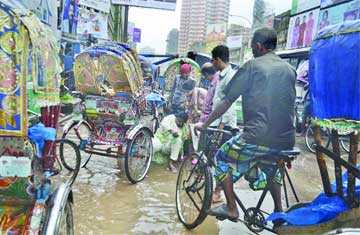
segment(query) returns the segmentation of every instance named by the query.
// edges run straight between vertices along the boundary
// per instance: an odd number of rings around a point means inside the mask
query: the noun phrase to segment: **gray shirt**
[[[274,53],[270,52],[263,56],[257,58],[248,62],[241,68],[237,72],[234,77],[225,89],[226,99],[231,102],[235,102],[242,95],[243,114],[245,126],[243,136],[244,140],[248,143],[278,149],[292,149],[295,143],[294,109],[296,93],[295,89],[296,73],[293,67],[284,61]]]

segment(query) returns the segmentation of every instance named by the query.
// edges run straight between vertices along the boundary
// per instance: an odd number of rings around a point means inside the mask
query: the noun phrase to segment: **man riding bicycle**
[[[242,96],[244,121],[245,127],[242,134],[234,137],[227,142],[220,148],[215,157],[217,165],[215,175],[216,180],[221,183],[226,196],[227,204],[211,209],[208,214],[224,219],[237,220],[239,213],[236,205],[233,184],[250,170],[252,163],[256,156],[262,155],[266,155],[274,150],[282,150],[293,149],[295,142],[295,129],[293,124],[294,116],[294,109],[296,93],[295,89],[296,73],[294,69],[280,58],[273,52],[276,48],[277,44],[277,34],[273,29],[263,28],[258,30],[254,33],[251,46],[255,59],[251,60],[239,69],[225,89],[225,96],[210,115],[208,119],[200,129],[205,129],[215,120],[222,116],[240,96]],[[273,178],[272,182],[267,181],[275,206],[274,211],[282,211],[281,198],[281,184],[282,176]],[[275,175],[279,173],[278,169],[274,169],[270,168],[264,170],[266,175]]]

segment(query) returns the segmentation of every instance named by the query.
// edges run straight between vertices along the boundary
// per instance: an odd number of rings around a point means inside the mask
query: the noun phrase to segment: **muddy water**
[[[74,208],[75,230],[76,234],[94,234],[98,235],[105,234],[184,234],[251,234],[242,223],[218,222],[210,217],[194,231],[190,232],[185,229],[177,218],[175,203],[175,193],[176,175],[167,171],[163,167],[152,166],[148,177],[142,182],[136,185],[129,185],[125,175],[120,174],[116,160],[103,157],[94,156],[86,168],[81,169],[74,186]],[[290,173],[298,190],[300,199],[304,201],[310,200],[322,189],[314,154],[302,154],[295,163]],[[259,195],[248,190],[246,183],[242,182],[236,185],[238,195],[245,201],[255,205]],[[272,210],[272,200],[267,197],[264,210]]]
[[[82,169],[76,182],[74,188],[74,199],[75,201],[74,212],[76,227],[76,234],[166,234],[218,234],[218,227],[215,222],[209,219],[204,226],[192,233],[187,232],[182,225],[178,222],[175,205],[175,189],[176,175],[168,172],[159,167],[152,167],[147,178],[142,182],[136,185],[131,185],[128,183],[125,175],[121,175],[114,160],[96,156],[89,163],[86,169]]]

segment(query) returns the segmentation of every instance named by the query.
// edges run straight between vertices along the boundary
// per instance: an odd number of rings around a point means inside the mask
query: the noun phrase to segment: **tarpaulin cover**
[[[271,214],[267,219],[267,221],[283,220],[286,221],[287,225],[303,226],[320,224],[331,220],[335,218],[340,214],[350,209],[349,208],[345,201],[341,197],[337,196],[328,197],[322,192],[315,200],[308,205],[301,208],[296,209],[292,210],[287,213],[284,212]],[[348,174],[347,172],[342,176],[343,182],[343,186],[344,196],[348,195],[347,194]],[[356,197],[360,197],[360,185],[357,179],[356,193]],[[333,183],[332,186],[333,191],[337,190],[336,189],[336,183]]]
[[[310,66],[309,70],[310,88],[314,114],[315,118],[322,119],[335,119],[360,120],[360,36],[360,21],[352,21],[337,25],[327,28],[319,33],[318,39],[313,42],[310,54]]]
[[[297,225],[302,226],[309,225],[313,225],[328,221],[334,218],[341,213],[347,210],[348,208],[344,200],[337,196],[329,197],[323,194],[321,194],[311,203],[308,206],[293,210],[287,213],[274,213],[269,216],[267,220],[270,221],[274,221],[280,219],[286,221],[290,225]]]

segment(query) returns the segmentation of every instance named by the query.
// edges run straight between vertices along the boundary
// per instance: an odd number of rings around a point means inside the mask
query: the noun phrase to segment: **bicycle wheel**
[[[90,126],[87,122],[83,122],[79,123],[77,121],[77,123],[73,123],[69,129],[63,133],[62,139],[66,139],[71,141],[74,142],[79,149],[81,154],[80,167],[84,167],[88,162],[92,154],[88,154],[84,151],[80,149],[80,145],[84,141],[88,140],[91,134],[92,130]],[[63,144],[61,142],[60,147],[60,158],[61,162],[66,169],[70,171],[74,171],[75,167],[75,159],[71,152],[66,149],[65,148]]]
[[[63,210],[61,218],[60,217],[59,229],[57,234],[62,235],[74,235],[74,227],[72,205],[70,201],[67,201],[67,202]]]
[[[178,175],[176,189],[176,208],[179,219],[184,226],[188,229],[194,229],[204,221],[207,216],[207,211],[210,209],[211,205],[212,192],[213,188],[212,175],[209,166],[204,163],[200,158],[198,154],[193,154],[192,156],[185,159],[180,168]]]
[[[153,148],[151,134],[149,131],[142,129],[136,133],[134,139],[130,140],[127,146],[126,154],[125,159],[125,172],[128,179],[131,183],[136,184],[144,179],[150,167],[151,162],[153,153]]]
[[[347,152],[348,153],[350,153],[350,135],[351,133],[348,134],[348,133],[345,134],[339,133],[339,136],[340,144],[343,150]],[[360,152],[360,148],[358,152],[359,154]]]
[[[317,152],[316,151],[315,147],[316,145],[314,137],[314,127],[313,125],[309,125],[306,131],[305,135],[305,139],[306,145],[309,151],[313,153]],[[323,146],[327,148],[328,146],[329,148],[330,140],[330,134],[328,129],[326,128],[321,128],[321,134],[324,145]]]
[[[80,169],[81,161],[81,155],[79,149],[79,147],[73,142],[67,139],[63,139],[59,141],[60,145],[60,156],[71,155],[72,163],[71,168],[72,166],[72,171],[71,169],[72,175],[70,181],[71,186],[75,181]],[[63,163],[62,164],[65,166]]]

